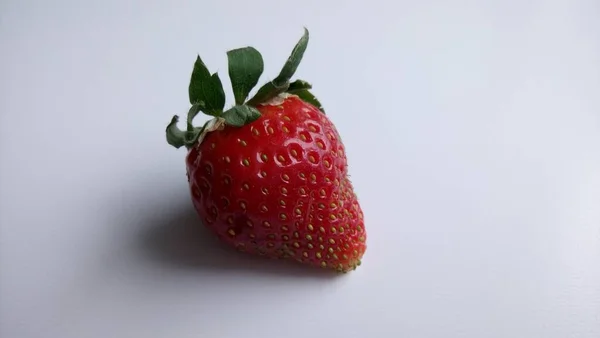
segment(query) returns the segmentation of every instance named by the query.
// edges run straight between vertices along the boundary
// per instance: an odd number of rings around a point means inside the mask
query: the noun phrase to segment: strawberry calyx
[[[321,103],[309,90],[313,88],[308,82],[301,80],[290,81],[302,59],[309,40],[309,32],[305,27],[303,35],[297,43],[277,77],[261,86],[251,98],[247,100],[251,90],[255,87],[264,69],[264,63],[260,52],[252,47],[245,47],[227,51],[228,70],[236,105],[224,111],[225,101],[225,93],[218,73],[211,74],[198,54],[192,73],[188,90],[191,107],[187,113],[186,130],[182,130],[177,126],[180,116],[174,115],[166,128],[166,138],[168,143],[176,148],[184,146],[189,149],[201,139],[211,126],[226,124],[235,127],[241,127],[258,119],[262,115],[256,107],[284,93],[296,95],[301,99],[315,106],[324,113]],[[201,127],[193,126],[193,120],[200,112],[213,117]]]

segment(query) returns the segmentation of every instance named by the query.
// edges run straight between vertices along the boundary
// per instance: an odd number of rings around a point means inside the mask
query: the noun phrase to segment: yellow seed
[[[299,233],[296,231],[293,233],[295,238],[299,238]]]
[[[288,127],[284,125],[283,127],[282,125],[282,129],[285,133],[289,133],[289,128]]]
[[[309,249],[313,249],[314,246],[312,245],[314,244],[308,243],[307,246]]]
[[[325,228],[324,227],[320,227],[319,230],[323,233],[325,233]]]
[[[337,254],[333,253],[332,257],[337,260],[338,258]]]
[[[325,249],[324,245],[320,244],[322,245],[319,245],[319,247],[322,251],[323,250]],[[320,238],[320,241],[322,241],[322,238]]]
[[[304,257],[308,257],[308,253],[307,252],[303,252],[303,255]]]
[[[307,226],[310,231],[313,231],[314,230],[314,226],[312,224],[308,224],[308,226]]]
[[[233,229],[229,229],[228,232],[229,235],[234,236],[236,235],[235,231]]]
[[[330,168],[331,165],[329,161],[328,160],[324,160],[324,164],[326,168]]]
[[[239,203],[241,209],[245,210],[246,208],[246,203],[242,201]]]
[[[322,196],[326,196],[326,192],[325,189],[321,189],[320,191],[320,195]]]
[[[289,152],[293,155],[291,156],[297,157],[298,154],[296,150],[294,149],[293,149]]]
[[[312,125],[311,126],[310,124],[309,129],[311,132],[315,132],[318,130]]]
[[[327,264],[324,260],[323,262],[322,260],[321,265],[323,268],[327,267]]]
[[[265,171],[261,171],[260,173],[261,177],[265,178],[266,176],[267,178],[267,173]]]
[[[340,233],[344,233],[344,228],[343,227],[339,227],[339,231]]]
[[[330,214],[329,218],[332,220],[336,220],[337,218],[337,216],[333,214]]]
[[[330,253],[334,253],[334,249],[330,247],[328,250]]]
[[[320,259],[322,256],[323,255],[319,252],[317,252],[316,255],[316,257]]]
[[[282,231],[287,231],[290,229],[286,226],[284,225],[281,227]]]
[[[265,154],[261,154],[261,159],[265,162],[269,161],[268,160],[268,156]]]
[[[364,236],[360,236],[359,239],[359,241],[364,242],[366,241],[364,240],[366,240]]]
[[[290,178],[289,179],[289,175],[285,174],[283,174],[282,177],[283,181],[288,182]]]
[[[304,180],[306,179],[306,175],[304,173],[300,173],[298,174],[301,179]],[[304,193],[304,189],[302,187],[301,191]]]
[[[288,241],[289,240],[289,236],[285,235],[283,235],[282,238],[284,241]]]
[[[301,215],[302,211],[298,208],[297,209],[296,207],[295,212],[297,215]]]
[[[335,234],[336,232],[336,228],[332,227],[331,230],[331,232]]]
[[[282,213],[280,215],[280,219],[282,220],[286,220],[287,219],[287,215]]]
[[[310,155],[309,157],[309,161],[314,164],[315,162],[316,164],[316,160],[314,156]]]
[[[246,165],[246,167],[250,165],[250,163],[248,159],[244,159],[242,162],[245,167]]]
[[[258,129],[254,128],[253,129],[252,131],[255,136],[259,136],[259,132]]]
[[[293,245],[294,247],[299,248],[300,246],[298,242],[294,242]]]
[[[244,182],[243,187],[245,190],[249,190],[250,188],[250,187],[246,182],[245,184]]]
[[[323,203],[319,203],[318,205],[318,209],[321,210],[325,209],[325,205]]]
[[[280,189],[281,193],[281,194],[286,195],[288,191],[287,190],[285,187],[283,187]]]
[[[243,146],[247,146],[247,142],[243,140],[240,140],[240,144]]]
[[[304,134],[300,134],[300,137],[302,141],[307,141],[307,139],[305,135]]]
[[[267,126],[267,130],[268,134],[273,134],[274,132],[273,128],[269,126],[268,128]]]
[[[314,174],[312,174],[310,175],[311,179],[312,182],[316,182],[316,175]]]
[[[329,240],[330,245],[331,244],[335,244],[335,240],[331,238]]]
[[[317,140],[317,144],[319,148],[324,149],[325,149],[325,146],[323,142],[319,140],[318,142]]]
[[[289,122],[290,121],[292,120],[287,116],[282,116],[282,119]]]
[[[311,241],[312,240],[312,236],[308,234],[307,233],[306,238],[307,240]]]
[[[285,206],[286,204],[284,200],[280,200],[280,204],[281,206]]]
[[[226,157],[225,155],[224,160],[226,163],[230,163],[230,159],[227,155]]]
[[[264,220],[263,225],[268,228],[272,226],[271,225],[270,222],[266,221],[265,222]]]

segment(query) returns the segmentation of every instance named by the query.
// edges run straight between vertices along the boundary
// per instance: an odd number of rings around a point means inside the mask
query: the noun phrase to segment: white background
[[[358,1],[157,1],[145,0],[63,1],[3,0],[0,4],[0,131],[0,336],[6,338],[207,337],[349,337],[600,338],[600,26],[599,1],[402,1],[380,0]],[[336,279],[301,267],[248,258],[218,246],[198,224],[188,194],[184,169],[185,151],[172,148],[164,141],[164,129],[171,116],[188,111],[187,86],[196,53],[200,53],[211,70],[219,70],[230,98],[225,51],[250,44],[262,52],[267,66],[261,83],[275,76],[305,27],[311,31],[311,41],[297,77],[309,80],[344,138],[353,180],[364,210],[370,240],[361,268]]]

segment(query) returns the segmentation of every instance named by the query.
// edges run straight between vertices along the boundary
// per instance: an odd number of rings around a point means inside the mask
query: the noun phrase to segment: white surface
[[[417,337],[600,338],[600,26],[598,1],[345,1],[125,1],[6,1],[0,3],[1,64],[0,279],[0,336],[6,338],[207,337]],[[369,247],[362,266],[351,274],[333,280],[294,266],[247,258],[221,248],[193,226],[196,221],[188,196],[184,171],[184,150],[176,151],[165,144],[163,131],[172,114],[187,111],[187,83],[196,52],[226,80],[226,50],[252,44],[264,54],[267,76],[274,76],[307,25],[313,37],[297,76],[310,81],[344,137],[354,182],[367,219]]]

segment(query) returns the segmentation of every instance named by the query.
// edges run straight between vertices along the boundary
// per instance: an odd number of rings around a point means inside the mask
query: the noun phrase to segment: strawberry
[[[325,113],[320,103],[310,91],[311,85],[302,80],[290,81],[302,58],[308,42],[309,35],[306,29],[279,75],[259,89],[253,97],[246,101],[249,93],[257,83],[264,66],[261,54],[252,46],[228,51],[229,71],[236,104],[224,112],[225,95],[217,72],[211,75],[200,57],[196,59],[189,86],[190,108],[187,118],[187,128],[184,132],[177,127],[178,117],[174,116],[166,130],[168,143],[177,148],[184,146],[188,149],[186,161],[187,173],[193,204],[205,225],[225,243],[243,252],[275,258],[293,259],[305,264],[346,272],[359,266],[366,247],[366,235],[362,211],[347,173],[347,160],[344,146],[337,130]],[[195,127],[191,122],[200,111],[214,117],[201,127]]]

